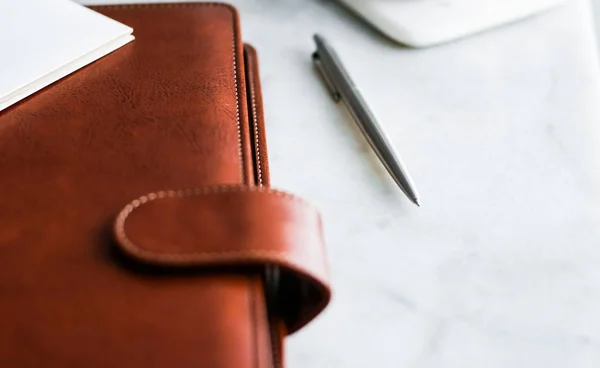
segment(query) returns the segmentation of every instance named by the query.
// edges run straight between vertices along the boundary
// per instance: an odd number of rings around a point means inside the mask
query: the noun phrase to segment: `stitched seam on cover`
[[[226,4],[222,3],[210,2],[197,3],[191,2],[187,3],[144,3],[134,4],[94,5],[90,5],[90,7],[97,8],[108,8],[123,9],[146,8],[187,8],[208,6],[211,7],[224,7],[230,9]]]
[[[250,85],[251,96],[252,102],[253,122],[254,128],[254,137],[257,163],[258,179],[258,183],[261,187],[263,183],[262,180],[262,169],[260,152],[259,135],[259,131],[257,114],[256,99],[254,78],[253,76]]]
[[[237,28],[234,21],[234,32],[232,49],[233,57],[234,85],[235,83],[236,114],[236,118],[238,138],[238,154],[240,162],[240,178],[243,183],[244,181],[244,166],[243,155],[242,142],[241,127],[240,114],[239,91],[238,76],[237,69],[238,65],[237,60],[236,46],[237,42]]]
[[[207,2],[205,3],[164,3],[154,4],[150,3],[138,4],[98,5],[92,7],[99,8],[128,9],[147,8],[183,8],[206,7],[221,7],[229,11],[233,18],[233,37],[232,46],[233,66],[236,106],[236,119],[238,139],[238,155],[240,162],[240,170],[239,172],[241,181],[244,182],[244,167],[242,141],[241,126],[241,121],[239,95],[240,95],[237,70],[238,66],[238,56],[236,50],[238,32],[238,28],[234,11],[229,5],[222,3],[215,3]]]

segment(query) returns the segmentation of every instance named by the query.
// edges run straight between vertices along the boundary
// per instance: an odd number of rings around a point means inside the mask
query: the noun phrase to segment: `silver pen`
[[[312,56],[314,64],[320,72],[335,102],[343,101],[372,148],[396,183],[408,198],[418,206],[420,206],[419,197],[412,180],[402,161],[390,142],[377,120],[343,66],[335,51],[322,36],[315,34],[314,39],[317,48]]]

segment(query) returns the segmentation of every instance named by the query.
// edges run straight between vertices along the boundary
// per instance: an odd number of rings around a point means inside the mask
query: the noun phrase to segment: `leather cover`
[[[265,128],[256,51],[241,41],[238,13],[229,5],[204,3],[185,3],[94,7],[97,11],[135,28],[136,41],[0,113],[0,192],[4,193],[0,214],[0,339],[0,367],[101,368],[164,368],[168,367],[255,368],[283,366],[283,338],[305,326],[326,307],[330,295],[320,216],[315,209],[302,199],[270,188]]]

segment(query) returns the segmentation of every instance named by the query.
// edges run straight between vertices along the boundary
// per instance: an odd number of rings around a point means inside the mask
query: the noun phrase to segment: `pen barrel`
[[[393,179],[400,188],[414,203],[419,204],[419,199],[409,174],[399,156],[394,150],[390,140],[382,128],[358,89],[346,71],[336,53],[321,36],[315,35],[315,39],[317,46],[317,51],[313,54],[313,58],[323,75],[336,102],[340,100],[344,102],[356,123],[372,148]]]
[[[350,93],[345,93],[341,92],[343,101],[350,112],[361,131],[376,154],[396,183],[407,196],[414,199],[420,197],[414,188],[414,184],[401,158],[394,149],[391,141],[384,129],[378,122],[377,118],[369,108],[358,88],[352,87]]]

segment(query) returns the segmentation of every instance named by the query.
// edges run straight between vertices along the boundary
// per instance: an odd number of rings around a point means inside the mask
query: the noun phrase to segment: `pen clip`
[[[312,53],[312,58],[315,66],[321,75],[334,101],[337,102],[341,100],[341,96],[329,78],[324,68],[319,56],[317,52]]]

